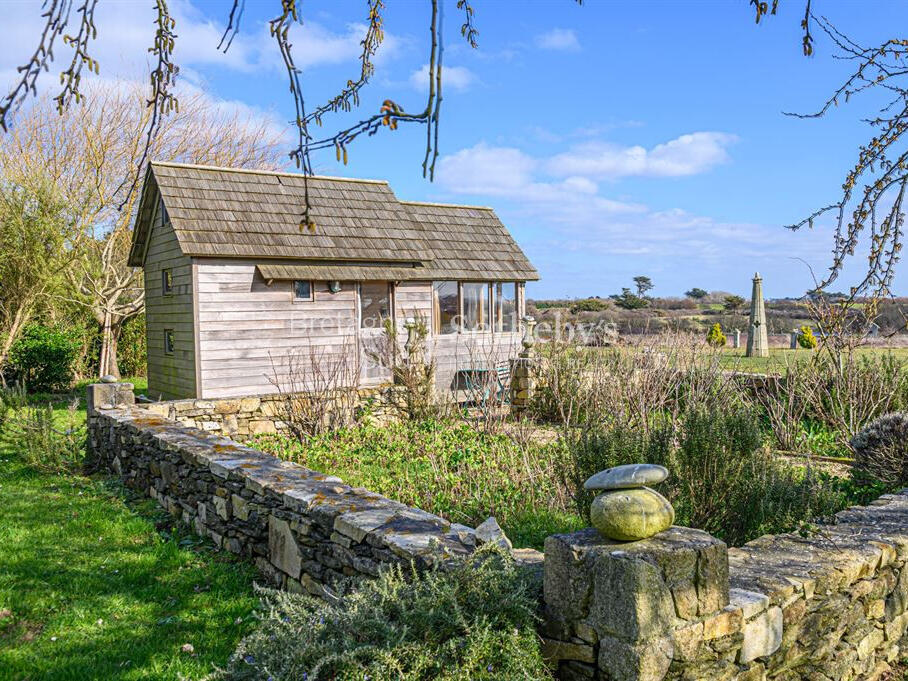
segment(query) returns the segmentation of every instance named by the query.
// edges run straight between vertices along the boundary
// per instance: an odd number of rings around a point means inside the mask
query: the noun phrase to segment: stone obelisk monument
[[[746,356],[766,357],[769,353],[768,337],[762,288],[762,280],[758,272],[754,273],[748,337],[746,352]]]

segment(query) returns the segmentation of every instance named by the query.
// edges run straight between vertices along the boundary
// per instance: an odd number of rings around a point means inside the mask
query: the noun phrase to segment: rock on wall
[[[659,680],[663,679],[756,681],[766,679],[824,681],[874,680],[885,676],[892,662],[908,654],[908,489],[896,495],[885,495],[869,506],[847,509],[808,538],[793,534],[764,536],[740,548],[726,549],[723,543],[698,530],[676,527],[646,540],[626,544],[605,540],[592,530],[547,538],[545,549],[545,649],[562,679]]]
[[[129,486],[155,498],[166,509],[226,550],[251,558],[274,585],[323,596],[342,578],[377,575],[380,565],[415,561],[418,566],[431,566],[471,553],[477,543],[474,530],[359,488],[344,485],[341,480],[274,457],[219,436],[166,419],[134,406],[110,408],[98,397],[88,415],[89,459],[94,465],[115,471]]]

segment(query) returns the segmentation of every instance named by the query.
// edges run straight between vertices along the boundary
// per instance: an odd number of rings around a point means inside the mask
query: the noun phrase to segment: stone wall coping
[[[187,462],[207,469],[217,478],[243,483],[253,493],[276,498],[284,508],[304,512],[317,518],[322,517],[339,534],[360,543],[367,539],[403,558],[419,558],[430,564],[471,553],[476,545],[475,530],[419,509],[412,508],[365,489],[350,487],[340,479],[276,457],[197,428],[188,427],[149,412],[140,406],[112,409],[99,409],[94,416],[109,419],[136,436],[151,438],[165,451],[177,452]]]
[[[762,536],[740,547],[728,549],[730,587],[734,593],[746,592],[766,596],[771,604],[785,606],[798,597],[811,598],[815,592],[832,591],[849,585],[872,574],[881,567],[908,556],[908,488],[893,494],[884,495],[867,506],[852,507],[839,512],[831,522],[820,525],[815,534],[806,537],[795,533]]]

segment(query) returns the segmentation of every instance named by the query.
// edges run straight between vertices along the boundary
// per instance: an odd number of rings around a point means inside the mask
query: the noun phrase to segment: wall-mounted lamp
[[[333,295],[341,291],[341,285],[340,281],[329,281],[329,290]]]

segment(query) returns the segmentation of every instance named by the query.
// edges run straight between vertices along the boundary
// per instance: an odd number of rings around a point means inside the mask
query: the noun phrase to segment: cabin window
[[[313,287],[311,281],[303,280],[296,280],[294,283],[294,298],[297,300],[302,300],[309,301],[313,300]]]
[[[164,329],[164,351],[166,355],[174,355],[174,348],[175,344],[174,339],[174,333],[173,329]]]
[[[459,319],[460,313],[458,283],[454,281],[433,282],[433,316],[435,333],[440,334],[456,333],[459,329]]]
[[[482,331],[490,329],[490,302],[489,297],[490,286],[486,283],[463,283],[461,287],[463,312],[463,329],[469,331]]]
[[[391,286],[387,283],[361,283],[360,288],[360,328],[367,329],[383,329],[384,320],[391,319]]]
[[[516,296],[517,286],[515,282],[498,282],[493,285],[493,301],[494,305],[493,309],[494,327],[497,332],[514,332],[518,330],[517,294]]]
[[[172,269],[168,268],[162,270],[162,291],[163,295],[172,295],[174,291],[174,286]]]

